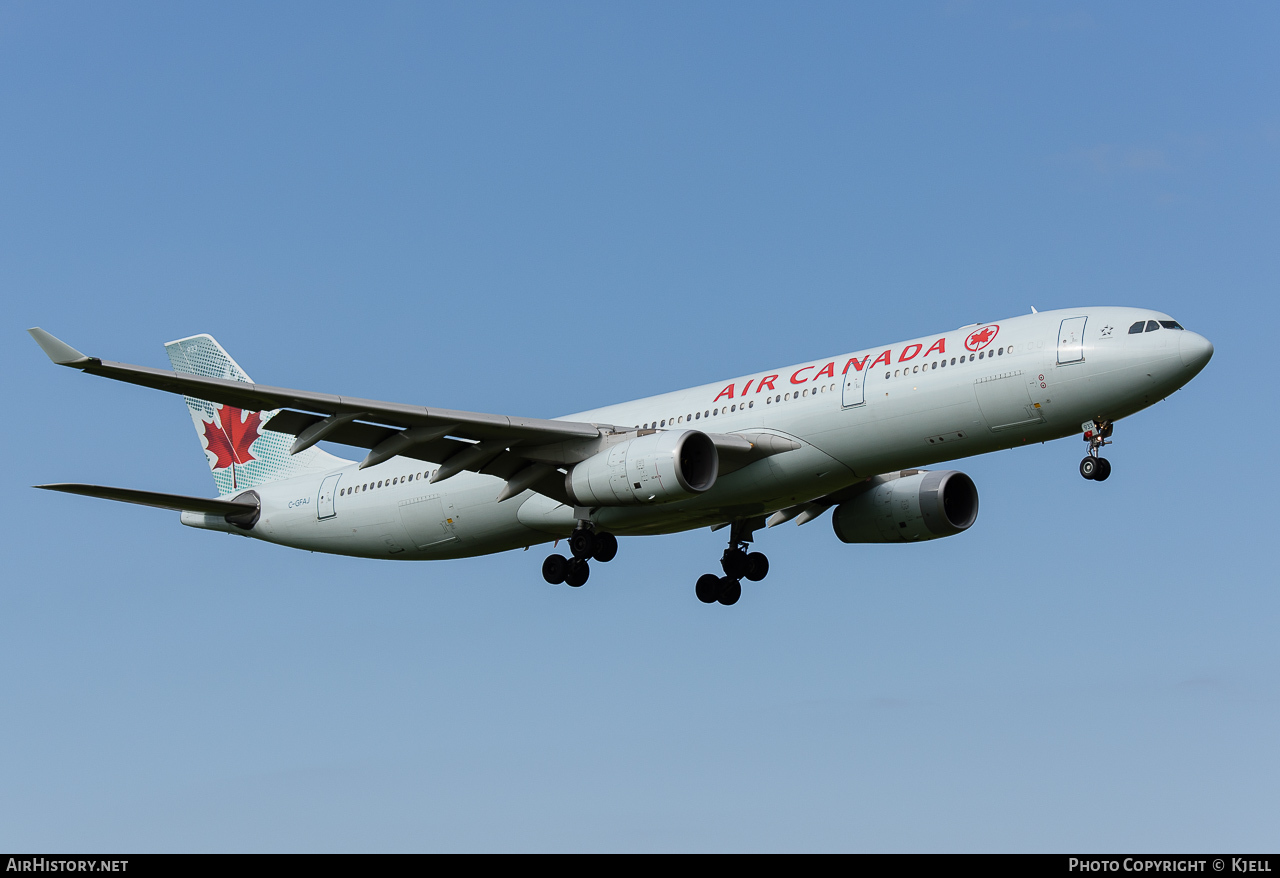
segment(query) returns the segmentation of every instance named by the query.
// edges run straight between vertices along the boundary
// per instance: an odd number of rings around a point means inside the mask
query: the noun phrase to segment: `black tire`
[[[769,563],[767,557],[762,553],[754,552],[747,555],[748,566],[744,576],[749,580],[755,582],[763,580],[767,575],[769,571]]]
[[[1082,477],[1088,480],[1094,480],[1098,471],[1097,460],[1090,455],[1082,460],[1079,466],[1079,470]]]
[[[1098,458],[1096,470],[1093,479],[1100,482],[1106,480],[1111,473],[1111,465],[1108,459]]]
[[[698,579],[696,584],[695,591],[696,595],[701,602],[708,604],[716,602],[719,598],[720,586],[720,578],[713,574],[705,574]]]
[[[735,579],[741,579],[746,573],[749,566],[746,553],[738,549],[728,549],[722,557],[721,564],[726,576]]]
[[[546,582],[555,585],[561,584],[565,582],[567,566],[569,562],[562,555],[554,554],[547,557],[542,566],[542,574]]]
[[[575,558],[567,563],[565,578],[565,583],[572,587],[579,587],[585,584],[588,580],[590,571],[588,561]]]
[[[604,563],[611,561],[616,556],[618,549],[618,543],[616,537],[610,533],[597,533],[595,536],[595,542],[593,556],[594,560]]]
[[[729,606],[734,604],[740,599],[742,591],[740,581],[734,578],[726,576],[719,579],[719,590],[718,601],[723,605]]]
[[[579,529],[574,531],[569,540],[569,547],[575,559],[584,560],[592,557],[595,546],[595,536],[590,530]]]

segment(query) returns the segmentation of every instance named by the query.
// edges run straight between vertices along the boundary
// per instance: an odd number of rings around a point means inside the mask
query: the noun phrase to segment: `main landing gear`
[[[762,552],[748,552],[752,532],[745,522],[735,522],[731,527],[730,544],[721,557],[721,565],[724,575],[720,577],[713,573],[703,575],[696,581],[695,592],[699,600],[708,604],[718,602],[726,606],[734,604],[740,599],[742,591],[741,580],[760,581],[767,576],[769,569],[768,559]]]
[[[1109,439],[1113,431],[1113,422],[1101,418],[1085,424],[1083,438],[1089,445],[1087,456],[1080,462],[1079,472],[1086,480],[1105,481],[1111,473],[1111,463],[1106,459],[1099,456],[1102,447],[1110,443]]]
[[[545,559],[542,568],[543,577],[550,584],[566,584],[572,587],[579,587],[586,583],[590,575],[589,560],[593,559],[604,564],[616,557],[618,544],[615,536],[606,532],[596,532],[589,523],[580,522],[568,541],[572,558],[568,559],[558,554],[552,554]]]

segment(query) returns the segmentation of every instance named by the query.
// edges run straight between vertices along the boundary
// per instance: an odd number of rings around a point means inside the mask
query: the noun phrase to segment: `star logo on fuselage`
[[[1105,338],[1111,336],[1113,330],[1112,326],[1108,324],[1100,330],[1100,335]]]

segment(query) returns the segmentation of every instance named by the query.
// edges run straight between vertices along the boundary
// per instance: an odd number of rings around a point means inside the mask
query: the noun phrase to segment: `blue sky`
[[[1259,850],[1277,845],[1280,713],[1275,485],[1274,331],[1280,264],[1280,17],[1273,5],[955,3],[876,7],[844,4],[68,5],[9,3],[0,9],[0,280],[4,409],[0,682],[0,847],[30,850]],[[579,591],[544,585],[540,550],[450,563],[400,564],[318,556],[182,528],[171,514],[30,490],[41,481],[82,481],[205,495],[214,489],[180,399],[53,368],[22,330],[39,324],[93,355],[164,367],[163,341],[209,331],[261,382],[481,411],[546,417],[1030,310],[1090,304],[1154,306],[1210,338],[1218,351],[1208,370],[1172,398],[1118,425],[1107,484],[1081,481],[1075,439],[962,461],[983,496],[978,525],[959,537],[909,547],[841,545],[826,519],[761,535],[773,572],[731,609],[697,603],[691,586],[723,549],[719,532],[633,539]]]

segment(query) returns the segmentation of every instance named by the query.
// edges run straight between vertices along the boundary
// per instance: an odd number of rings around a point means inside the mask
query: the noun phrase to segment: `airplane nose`
[[[1195,332],[1185,331],[1181,335],[1179,346],[1180,357],[1185,366],[1192,367],[1198,371],[1206,365],[1214,353],[1213,345],[1204,337]]]

